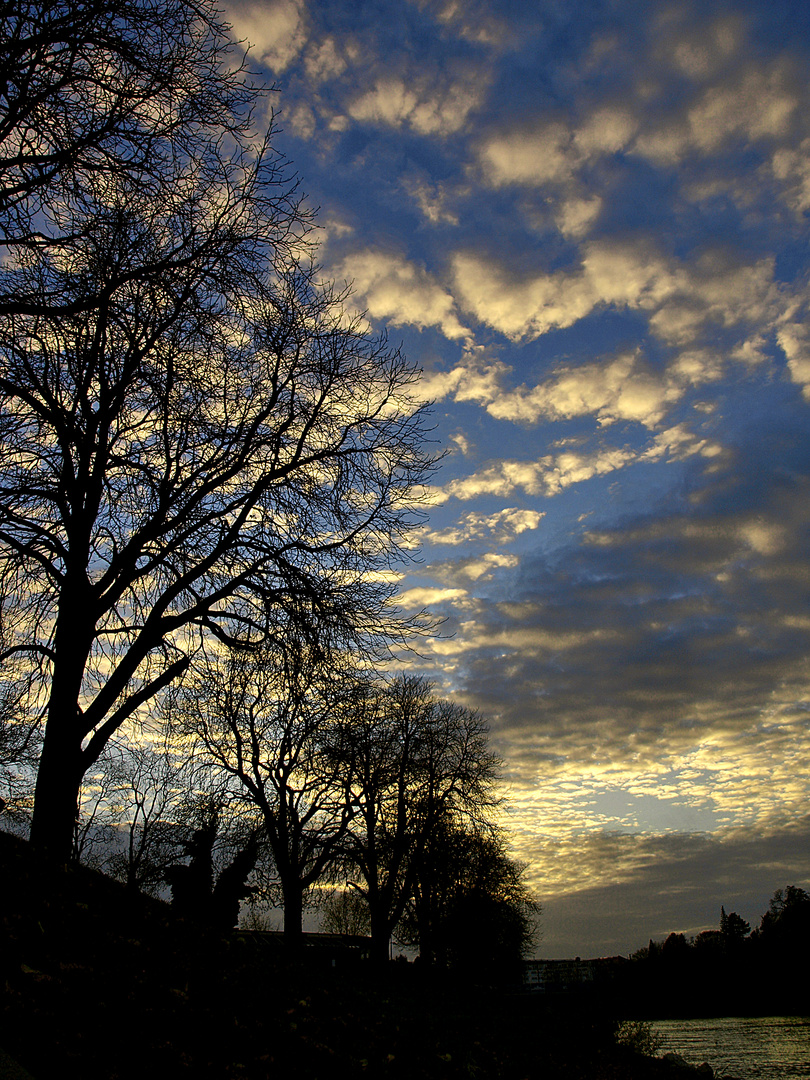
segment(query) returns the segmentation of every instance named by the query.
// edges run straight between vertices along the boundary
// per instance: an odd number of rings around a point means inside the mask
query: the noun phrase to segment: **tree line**
[[[804,1015],[810,1004],[807,988],[807,971],[810,964],[810,893],[800,887],[792,885],[776,890],[755,929],[735,912],[721,908],[718,928],[704,931],[691,938],[675,931],[662,941],[653,941],[632,955],[630,964],[615,973],[615,992],[641,1015],[772,1015],[779,1012],[789,1015]]]
[[[416,367],[346,306],[347,294],[324,280],[316,261],[313,218],[290,166],[277,149],[272,94],[256,77],[211,0],[46,0],[5,4],[0,11],[0,714],[0,770],[10,811],[25,798],[27,777],[36,777],[29,837],[44,858],[63,864],[115,827],[118,871],[133,885],[152,887],[173,868],[177,895],[193,895],[191,868],[212,897],[224,873],[234,895],[249,854],[269,853],[289,935],[300,934],[302,904],[316,886],[332,879],[363,899],[377,955],[395,927],[432,957],[447,959],[463,898],[470,912],[479,893],[509,906],[524,931],[532,901],[493,821],[498,764],[477,714],[436,697],[418,679],[380,679],[393,653],[430,628],[425,613],[406,619],[396,607],[394,566],[410,558],[422,491],[436,464]],[[235,845],[214,882],[217,836]]]

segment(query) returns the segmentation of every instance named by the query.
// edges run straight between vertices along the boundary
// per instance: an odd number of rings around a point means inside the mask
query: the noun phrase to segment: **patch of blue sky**
[[[677,796],[662,798],[652,794],[637,795],[620,788],[607,788],[596,790],[585,802],[591,812],[603,821],[606,829],[629,833],[708,832],[718,827],[721,819],[713,805],[695,805],[686,798]],[[691,777],[688,786],[692,784]]]

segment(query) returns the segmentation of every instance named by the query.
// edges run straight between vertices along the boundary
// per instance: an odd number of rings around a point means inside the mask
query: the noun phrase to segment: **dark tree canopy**
[[[214,848],[220,831],[220,822],[217,808],[207,811],[205,819],[184,845],[188,861],[168,867],[165,876],[171,888],[172,905],[179,914],[215,925],[222,930],[232,929],[238,921],[240,901],[249,897],[254,889],[246,883],[255,866],[259,851],[259,840],[257,832],[253,830],[230,837],[231,859],[215,874]]]
[[[401,942],[418,947],[423,962],[436,964],[476,978],[500,980],[520,978],[520,961],[536,938],[536,917],[539,907],[525,881],[526,866],[508,856],[504,834],[493,825],[476,830],[458,824],[449,819],[438,822],[414,858],[416,866],[413,892],[396,933]]]
[[[720,934],[724,944],[733,947],[742,942],[750,932],[750,924],[735,912],[726,913],[724,906],[721,905]]]
[[[413,522],[414,491],[428,474],[424,418],[412,394],[417,372],[383,340],[370,337],[362,320],[350,318],[305,254],[309,221],[267,138],[255,137],[251,112],[259,97],[232,65],[225,33],[208,5],[147,3],[105,7],[97,30],[86,5],[71,3],[9,9],[7,33],[18,42],[10,60],[16,119],[4,135],[7,200],[0,210],[12,253],[0,276],[0,570],[5,666],[42,676],[31,698],[46,715],[31,840],[67,857],[80,780],[117,729],[134,718],[185,670],[193,653],[207,640],[257,645],[291,622],[312,640],[325,633],[364,648],[392,629],[386,609],[392,590],[380,572],[401,555],[400,538]]]
[[[783,889],[777,889],[770,900],[768,911],[762,917],[756,936],[765,949],[790,951],[794,955],[802,954],[810,959],[810,893],[798,886],[790,885]]]
[[[413,677],[402,677],[380,686],[371,686],[359,700],[345,764],[353,813],[347,839],[347,873],[368,904],[373,953],[378,963],[386,959],[389,940],[413,894],[421,857],[438,828],[449,819],[472,825],[487,821],[498,802],[494,787],[501,762],[488,746],[488,725],[477,712],[435,697],[429,683]]]
[[[341,935],[367,935],[369,927],[368,907],[359,893],[352,889],[337,889],[330,892],[321,903],[321,929],[327,933]]]

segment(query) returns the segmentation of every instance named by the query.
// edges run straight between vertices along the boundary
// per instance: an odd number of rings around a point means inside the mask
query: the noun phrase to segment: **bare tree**
[[[71,855],[73,860],[98,869],[104,868],[117,845],[118,835],[111,811],[111,803],[115,803],[122,781],[123,763],[121,751],[117,746],[107,746],[95,766],[85,774],[80,788],[73,830],[73,842]]]
[[[32,806],[34,785],[39,747],[39,728],[38,717],[29,711],[28,689],[24,681],[22,686],[17,681],[6,682],[0,681],[0,814],[6,815],[6,821],[11,821],[17,826],[25,826]]]
[[[213,2],[202,0],[41,0],[37,3],[9,2],[0,5],[0,236],[8,250],[30,256],[69,258],[81,245],[87,228],[111,191],[137,198],[149,189],[174,205],[182,195],[177,186],[191,161],[215,183],[221,178],[216,141],[229,137],[236,147],[251,135],[250,107],[257,97],[243,66],[228,54],[226,29]],[[7,258],[0,274],[0,312],[59,310],[66,314],[94,306],[99,297],[90,291],[32,290]],[[188,233],[168,257],[176,261],[191,254]]]
[[[195,650],[207,639],[252,646],[272,637],[278,623],[295,623],[312,640],[326,632],[364,648],[392,628],[387,613],[393,589],[379,572],[402,554],[400,539],[413,523],[414,490],[429,473],[423,413],[411,395],[418,372],[383,340],[369,337],[362,320],[345,315],[341,297],[319,283],[316,268],[293,257],[293,247],[309,227],[268,141],[253,139],[249,109],[256,95],[242,84],[209,83],[219,105],[206,124],[190,104],[194,72],[207,79],[227,57],[221,29],[203,18],[203,58],[191,54],[177,98],[193,119],[162,127],[163,110],[153,103],[137,114],[140,126],[154,113],[160,122],[142,168],[126,151],[98,185],[48,209],[61,242],[22,245],[6,271],[5,292],[14,299],[0,313],[0,574],[3,602],[16,612],[15,635],[3,657],[40,669],[46,716],[31,839],[63,860],[69,855],[79,785],[113,734],[185,671]],[[103,101],[117,70],[113,63],[97,91]],[[159,20],[163,7],[150,4],[138,8]],[[55,98],[70,111],[70,86]],[[73,118],[76,132],[84,131],[81,109]],[[47,46],[36,63],[49,63]]]
[[[324,932],[339,935],[364,935],[368,933],[369,927],[368,905],[356,890],[348,889],[333,889],[320,901],[321,917],[321,927]]]
[[[373,955],[378,964],[386,960],[389,940],[414,893],[421,856],[435,831],[449,818],[472,824],[485,823],[499,802],[494,789],[501,763],[488,747],[488,726],[477,712],[434,697],[430,684],[421,679],[402,677],[382,687],[370,689],[358,709],[351,732],[350,756],[346,763],[353,814],[347,841],[348,861],[360,878],[350,883],[367,900]]]
[[[5,826],[24,831],[29,827],[41,735],[41,711],[38,707],[36,689],[38,671],[29,669],[18,670],[6,655],[7,643],[14,638],[14,618],[4,617],[4,604],[0,595],[0,812]]]
[[[177,862],[195,815],[194,797],[196,790],[193,762],[166,737],[156,742],[136,736],[124,742],[117,740],[118,756],[111,774],[114,786],[108,798],[108,816],[116,831],[117,843],[106,859],[107,868],[131,890],[158,893],[165,884],[167,868]]]
[[[181,856],[184,842],[200,822],[199,804],[211,794],[201,792],[193,761],[165,737],[155,740],[152,735],[137,729],[124,734],[120,732],[107,744],[95,765],[85,775],[80,789],[74,830],[73,859],[105,870],[134,890],[157,893],[165,883],[165,870]]]
[[[194,679],[186,679],[180,692],[178,709],[185,717],[185,730],[196,733],[212,766],[232,778],[243,799],[259,813],[272,855],[284,912],[284,934],[293,943],[301,937],[303,903],[310,888],[325,876],[340,851],[352,811],[347,797],[348,780],[343,763],[354,699],[351,684],[343,672],[336,674],[329,656],[295,638],[291,628],[282,639],[259,650],[237,650],[208,656],[198,664]]]
[[[171,887],[172,905],[179,914],[212,923],[223,930],[233,929],[239,919],[240,900],[251,898],[255,890],[247,882],[253,871],[259,854],[260,843],[259,830],[243,821],[224,819],[225,803],[215,800],[201,806],[202,813],[195,829],[185,839],[182,845],[187,861],[175,863],[167,868],[165,878]]]

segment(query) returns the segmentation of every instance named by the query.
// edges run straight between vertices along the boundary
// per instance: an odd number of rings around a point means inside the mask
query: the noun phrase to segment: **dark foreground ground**
[[[653,1080],[684,1075],[667,1064],[636,1056],[613,1042],[614,1023],[593,1013],[551,1007],[538,997],[431,979],[410,965],[392,964],[389,971],[375,977],[363,967],[345,973],[315,970],[177,918],[166,904],[127,894],[117,883],[82,867],[56,872],[43,868],[23,842],[0,832],[0,1047],[36,1078],[77,1075],[101,1080],[174,1077],[259,1080],[284,1076],[308,1080],[346,1076],[438,1080],[553,1080],[558,1077],[587,1080]]]

